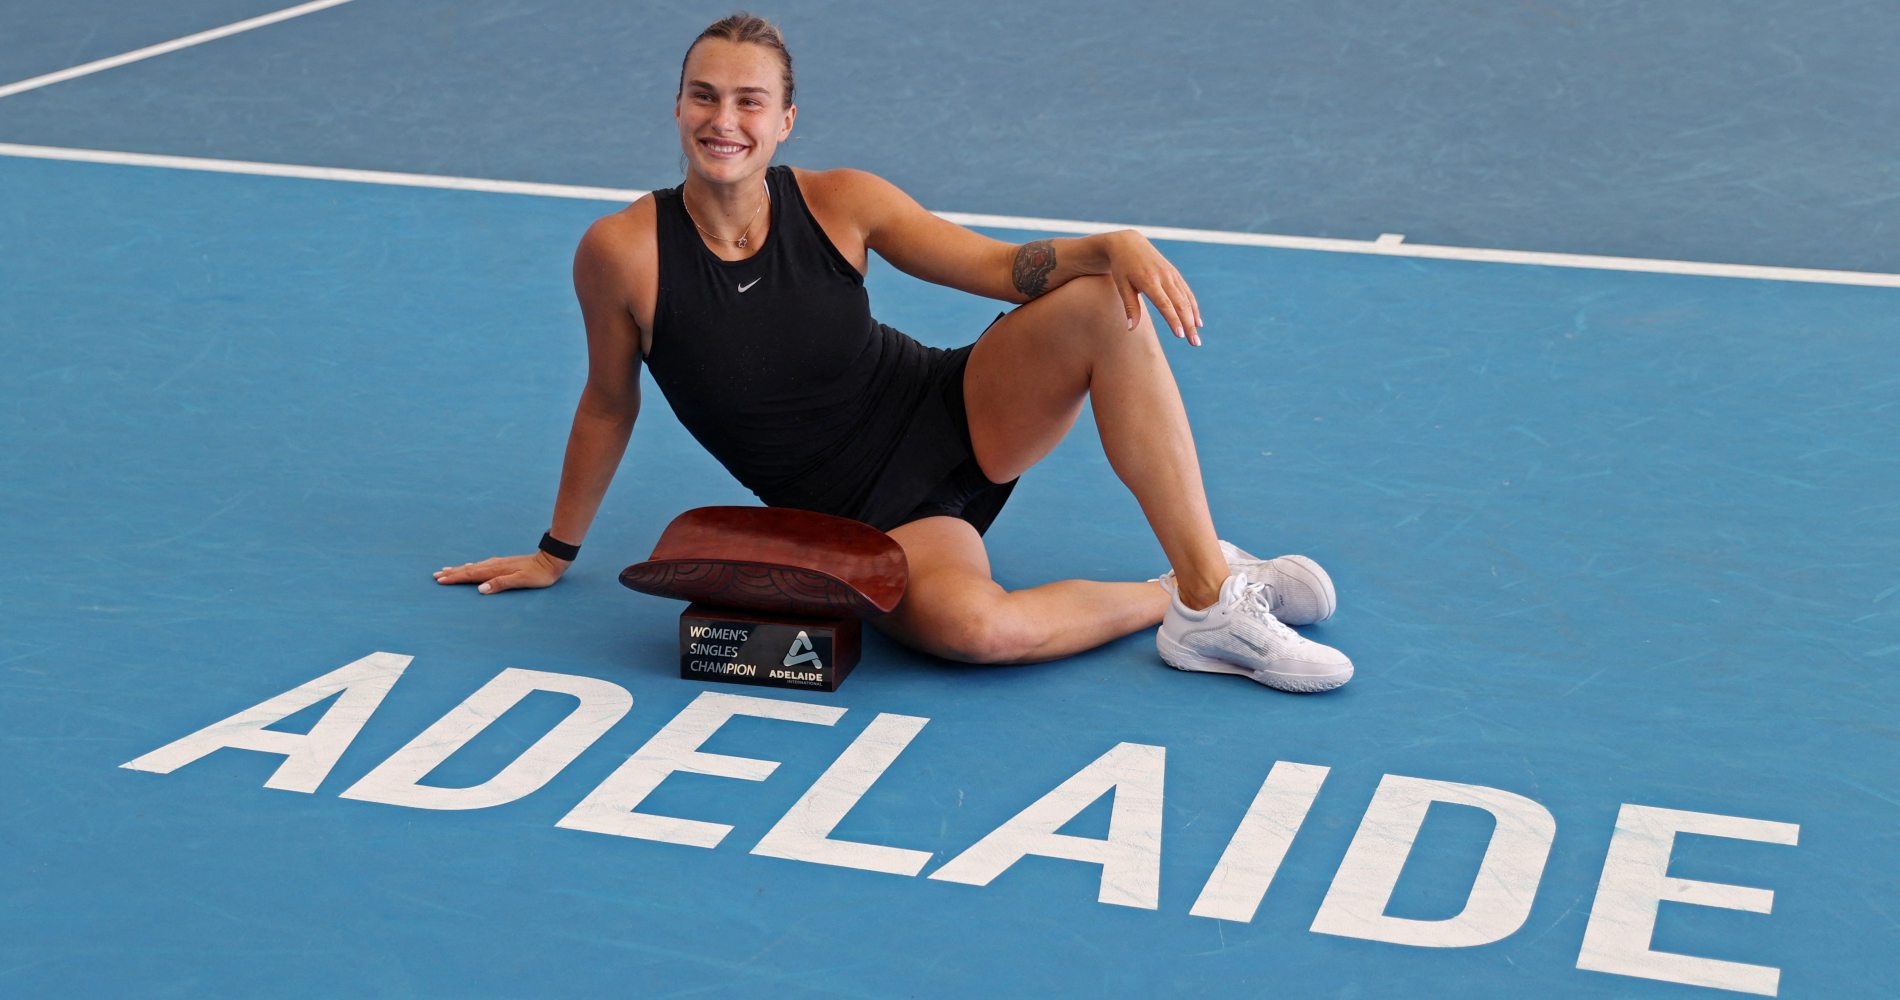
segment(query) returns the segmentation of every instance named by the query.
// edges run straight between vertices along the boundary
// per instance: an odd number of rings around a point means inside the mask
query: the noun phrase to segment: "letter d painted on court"
[[[1555,836],[1556,821],[1544,807],[1528,798],[1489,787],[1387,775],[1377,789],[1311,927],[1314,932],[1424,947],[1471,947],[1499,941],[1519,929],[1528,917]],[[1496,824],[1465,904],[1457,916],[1441,920],[1421,920],[1387,915],[1385,911],[1432,802],[1472,806],[1493,814]]]

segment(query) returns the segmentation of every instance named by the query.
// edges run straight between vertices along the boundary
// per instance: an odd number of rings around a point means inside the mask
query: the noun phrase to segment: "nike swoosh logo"
[[[743,293],[758,283],[763,278],[755,278],[753,281],[738,285],[737,289],[739,293]]]

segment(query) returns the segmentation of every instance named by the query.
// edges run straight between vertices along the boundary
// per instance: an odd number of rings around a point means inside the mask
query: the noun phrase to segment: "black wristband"
[[[540,551],[563,561],[571,562],[576,559],[580,550],[580,546],[567,543],[555,539],[550,533],[544,532],[538,547]]]

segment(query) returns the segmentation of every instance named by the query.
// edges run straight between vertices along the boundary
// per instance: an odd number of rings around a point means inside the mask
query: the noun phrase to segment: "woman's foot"
[[[1354,670],[1349,659],[1339,651],[1300,636],[1275,616],[1268,586],[1237,573],[1225,580],[1217,604],[1202,610],[1188,609],[1176,594],[1157,633],[1157,648],[1165,663],[1180,670],[1239,674],[1280,690],[1304,693],[1328,691],[1349,681]]]
[[[1231,571],[1268,588],[1273,617],[1288,625],[1309,625],[1331,618],[1337,607],[1336,593],[1328,574],[1313,560],[1302,555],[1285,555],[1272,559],[1262,560],[1222,539],[1220,546]],[[1177,593],[1173,571],[1155,580],[1172,595]]]

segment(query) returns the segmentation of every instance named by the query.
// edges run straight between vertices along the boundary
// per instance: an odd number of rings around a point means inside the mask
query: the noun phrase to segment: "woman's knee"
[[[1073,279],[1049,294],[1065,296],[1061,305],[1067,315],[1063,328],[1084,341],[1091,356],[1100,357],[1112,352],[1159,353],[1160,346],[1145,306],[1139,303],[1133,330],[1129,325],[1127,307],[1112,279],[1104,275],[1090,275]]]
[[[1091,327],[1102,326],[1126,330],[1126,308],[1112,279],[1105,275],[1087,275],[1072,279],[1048,294],[1049,298],[1056,298],[1064,309]]]

